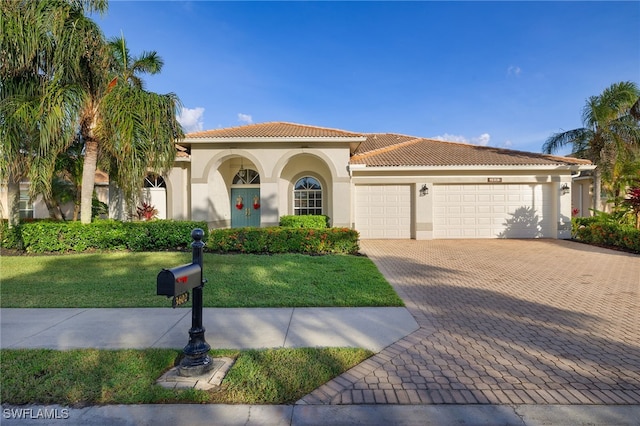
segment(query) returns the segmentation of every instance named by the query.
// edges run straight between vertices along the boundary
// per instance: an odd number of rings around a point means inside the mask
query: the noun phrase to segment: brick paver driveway
[[[362,240],[361,249],[375,262],[403,299],[420,326],[419,330],[385,349],[380,353],[301,399],[302,404],[350,404],[373,403],[402,404],[456,403],[505,404],[640,404],[640,256],[602,249],[567,241],[547,240],[480,240],[394,241]]]

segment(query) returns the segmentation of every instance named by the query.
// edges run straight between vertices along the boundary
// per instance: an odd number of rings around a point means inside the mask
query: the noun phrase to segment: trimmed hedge
[[[357,231],[346,228],[328,228],[322,229],[279,227],[257,228],[249,227],[245,228],[219,229],[210,231],[205,251],[225,253],[231,252],[264,254],[285,253],[305,253],[324,254],[329,253],[356,254],[359,250],[359,235]]]
[[[636,253],[640,253],[640,230],[631,226],[618,224],[613,221],[604,220],[598,217],[581,217],[572,219],[572,229],[574,238],[579,241],[590,244],[602,246],[619,248],[623,250]]]
[[[7,219],[2,219],[4,220],[0,220],[0,247],[4,248],[17,249],[22,250],[22,245],[21,230],[20,226],[16,227],[9,228]]]
[[[151,251],[189,248],[192,241],[190,235],[193,228],[202,228],[205,232],[205,241],[207,237],[207,222],[174,221],[166,220],[139,222],[123,222],[108,220],[99,220],[85,226],[79,222],[45,221],[26,222],[8,232],[3,233],[2,246],[6,248],[20,248],[30,253],[61,252],[93,250],[114,250]]]
[[[125,222],[129,231],[128,248],[133,251],[152,251],[190,248],[193,241],[191,237],[191,233],[194,228],[201,228],[204,232],[203,240],[206,241],[208,236],[208,226],[206,222],[181,221],[165,220],[155,220],[153,221],[131,222]]]
[[[329,227],[329,217],[325,215],[285,215],[280,218],[279,225],[283,227],[306,228],[322,229]]]
[[[85,226],[79,222],[67,222],[43,220],[23,223],[18,227],[7,229],[6,223],[1,226],[2,248],[22,249],[30,253],[65,252],[80,252],[88,250],[121,250],[144,251],[181,250],[191,248],[191,232],[195,227],[205,230],[206,251],[224,253],[254,253],[258,254],[287,253],[324,254],[330,253],[355,254],[359,251],[358,231],[345,228],[325,228],[321,229],[284,227],[219,229],[208,231],[206,222],[178,221],[164,220],[133,222],[124,222],[109,220],[99,220]]]

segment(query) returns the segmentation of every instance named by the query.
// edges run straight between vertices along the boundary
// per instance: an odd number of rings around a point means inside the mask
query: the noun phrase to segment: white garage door
[[[552,237],[553,221],[551,191],[551,186],[547,184],[484,184],[479,185],[434,185],[434,238],[533,238]]]
[[[356,203],[355,210],[355,226],[362,239],[402,239],[411,237],[411,194],[409,185],[362,185],[355,187]]]

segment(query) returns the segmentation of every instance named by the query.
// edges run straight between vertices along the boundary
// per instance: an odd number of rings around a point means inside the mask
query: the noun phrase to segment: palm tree
[[[163,63],[155,52],[146,53],[136,58],[131,57],[124,38],[116,38],[109,41],[110,55],[109,77],[94,86],[88,85],[91,96],[82,114],[81,136],[85,145],[81,198],[81,221],[88,224],[91,220],[91,208],[98,157],[103,156],[108,162],[110,179],[123,191],[124,199],[133,205],[143,185],[144,178],[149,170],[163,174],[172,166],[175,159],[175,140],[184,137],[183,131],[176,118],[180,104],[176,94],[162,95],[146,91],[138,74],[143,73],[155,74],[161,70]]]
[[[616,187],[616,172],[621,169],[621,164],[636,160],[640,147],[640,129],[637,118],[632,114],[632,107],[637,103],[640,96],[640,92],[636,84],[630,81],[615,83],[605,89],[600,95],[590,97],[585,104],[582,114],[583,127],[553,134],[544,143],[542,150],[547,153],[552,153],[568,145],[572,146],[573,154],[577,157],[591,160],[597,167],[595,171],[594,181],[594,208],[598,209],[600,205],[601,180],[603,180],[611,187]]]
[[[132,57],[126,43],[123,34],[119,37],[112,37],[108,42],[112,61],[111,65],[111,69],[116,75],[115,79],[120,79],[134,87],[144,90],[144,82],[139,76],[139,74],[156,74],[160,72],[164,64],[162,58],[155,51],[147,52],[143,52],[139,57]]]
[[[112,166],[114,179],[124,190],[126,197],[134,198],[148,168],[162,172],[170,167],[175,157],[174,141],[184,136],[176,117],[179,102],[175,94],[161,95],[144,91],[137,74],[144,72],[157,73],[163,65],[156,54],[146,54],[132,60],[122,39],[119,57],[113,44],[107,44],[97,25],[84,14],[92,12],[104,12],[107,7],[106,0],[67,0],[27,1],[0,1],[0,50],[0,138],[0,181],[8,183],[10,195],[10,224],[17,225],[17,202],[19,195],[19,181],[29,179],[31,196],[41,192],[50,198],[56,159],[77,137],[84,146],[83,172],[81,195],[81,219],[84,224],[91,221],[92,200],[98,157],[102,154]]]
[[[30,180],[30,196],[34,197],[37,193],[50,194],[56,158],[73,140],[77,128],[79,107],[83,102],[83,90],[77,83],[83,68],[105,68],[97,63],[101,57],[100,51],[104,46],[102,35],[97,25],[86,17],[85,13],[106,11],[106,0],[53,0],[49,1],[4,1],[0,3],[0,126],[0,181],[7,183],[9,192],[9,223],[11,227],[18,224],[19,182],[24,179]]]
[[[73,217],[74,221],[79,219],[80,207],[80,194],[82,181],[83,153],[83,146],[79,138],[76,138],[71,146],[65,151],[59,154],[56,160],[56,170],[53,179],[51,197],[43,196],[51,217],[60,220],[67,220],[62,211],[60,206],[69,202],[74,202]]]

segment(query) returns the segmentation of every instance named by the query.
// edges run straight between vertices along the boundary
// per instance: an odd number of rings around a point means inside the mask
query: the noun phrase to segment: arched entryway
[[[250,169],[246,169],[242,167],[234,177],[231,188],[231,228],[244,227],[260,227],[260,222],[261,203],[260,200],[260,177],[257,171]]]

